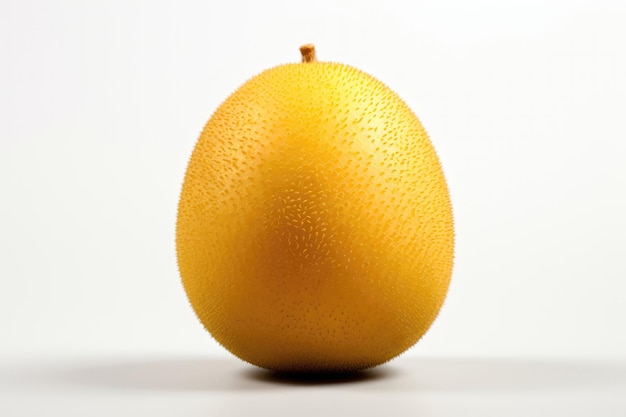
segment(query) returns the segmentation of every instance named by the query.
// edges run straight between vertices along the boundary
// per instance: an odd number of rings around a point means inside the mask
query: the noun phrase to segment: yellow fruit
[[[199,138],[188,165],[179,204],[176,239],[179,268],[185,290],[200,321],[219,343],[243,360],[268,369],[291,372],[337,372],[358,370],[384,363],[414,345],[432,324],[444,300],[452,273],[454,239],[452,212],[447,187],[438,158],[419,120],[396,94],[373,77],[347,65],[315,61],[312,48],[303,48],[303,63],[280,65],[253,77],[226,99],[209,120]]]

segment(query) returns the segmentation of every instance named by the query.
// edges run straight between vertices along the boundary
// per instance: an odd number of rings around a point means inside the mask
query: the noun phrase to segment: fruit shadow
[[[484,391],[495,392],[516,392],[532,390],[582,388],[589,386],[622,387],[626,389],[626,364],[612,364],[521,359],[437,358],[405,358],[365,371],[346,374],[288,374],[269,371],[248,365],[234,358],[174,358],[172,359],[104,361],[92,361],[66,366],[63,371],[46,375],[57,381],[82,386],[113,389],[151,391],[222,392],[257,391],[281,389],[295,389],[308,386],[331,386],[342,391],[435,393]]]
[[[271,389],[278,386],[358,385],[391,378],[396,374],[393,370],[384,366],[358,372],[326,374],[286,373],[270,371],[240,362],[236,359],[206,358],[178,359],[105,361],[98,363],[85,363],[73,365],[60,374],[65,382],[86,386],[114,389],[160,391],[239,391]]]
[[[306,386],[321,385],[355,384],[364,383],[387,379],[393,377],[395,373],[394,369],[389,367],[381,366],[381,367],[360,371],[356,371],[341,373],[295,373],[279,372],[256,368],[249,369],[245,371],[243,376],[252,380],[264,383],[280,385]]]

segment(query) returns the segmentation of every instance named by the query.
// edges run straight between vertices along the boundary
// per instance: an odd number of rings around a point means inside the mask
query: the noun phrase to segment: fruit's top
[[[300,51],[302,55],[302,62],[305,63],[317,62],[315,47],[313,44],[305,44],[300,47]]]

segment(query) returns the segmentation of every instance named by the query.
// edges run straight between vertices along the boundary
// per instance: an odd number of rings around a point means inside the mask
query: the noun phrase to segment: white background
[[[625,358],[626,279],[626,3],[615,1],[330,1],[46,1],[1,1],[0,7],[0,355],[213,355],[229,357],[200,326],[187,302],[177,274],[174,239],[177,200],[187,161],[199,132],[216,107],[245,80],[264,69],[285,62],[298,62],[300,44],[315,42],[320,60],[344,62],[365,70],[389,85],[411,106],[429,132],[446,172],[454,206],[457,233],[456,262],[448,300],[432,329],[406,356]]]

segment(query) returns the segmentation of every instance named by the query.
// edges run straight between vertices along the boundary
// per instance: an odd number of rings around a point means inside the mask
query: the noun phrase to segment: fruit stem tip
[[[302,62],[305,63],[317,62],[315,47],[313,44],[305,44],[300,47],[300,51],[302,55]]]

